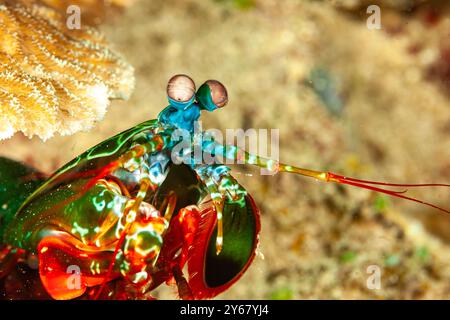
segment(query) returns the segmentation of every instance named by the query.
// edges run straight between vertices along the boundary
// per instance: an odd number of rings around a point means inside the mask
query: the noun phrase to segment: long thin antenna
[[[447,214],[450,214],[450,210],[446,209],[425,201],[405,195],[409,188],[432,187],[430,188],[441,187],[450,188],[450,184],[439,183],[407,184],[384,182],[365,180],[348,177],[330,172],[307,169],[284,164],[274,160],[252,155],[237,147],[232,147],[231,150],[234,157],[239,161],[244,160],[244,163],[257,166],[273,172],[286,172],[293,173],[312,178],[325,182],[332,182],[340,184],[344,184],[385,194],[395,197],[419,203],[431,207]],[[393,190],[376,186],[393,187],[402,187],[407,188],[402,190]]]

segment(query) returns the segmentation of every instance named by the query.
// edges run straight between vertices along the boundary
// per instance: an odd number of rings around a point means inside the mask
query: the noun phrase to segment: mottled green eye
[[[190,101],[194,97],[196,90],[195,83],[190,77],[186,75],[180,74],[181,75],[176,75],[171,78],[168,83],[167,90],[167,94],[169,98],[177,102],[186,102]]]
[[[224,107],[228,101],[228,94],[226,89],[223,84],[216,80],[208,80],[201,86],[197,92],[197,98],[201,107],[204,109],[211,111],[215,110],[215,109]]]
[[[209,86],[211,93],[211,97],[213,102],[218,108],[222,108],[223,107],[227,104],[228,100],[228,94],[226,89],[224,85],[223,84],[216,80],[209,80],[205,83]]]

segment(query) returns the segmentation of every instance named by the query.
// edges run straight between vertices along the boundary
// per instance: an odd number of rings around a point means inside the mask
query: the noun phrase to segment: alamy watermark
[[[81,9],[79,6],[75,5],[71,5],[67,7],[66,14],[67,14],[66,25],[69,30],[80,30],[81,28]]]
[[[381,29],[381,10],[379,6],[377,5],[371,5],[367,7],[366,13],[371,15],[366,19],[366,24],[368,29],[371,30],[377,29],[377,30]]]
[[[176,164],[189,164],[200,165],[225,164],[227,165],[252,163],[257,165],[259,157],[269,160],[267,166],[261,166],[260,175],[273,175],[277,173],[276,164],[279,160],[279,129],[225,129],[225,137],[220,129],[210,129],[203,131],[201,121],[194,122],[194,128],[193,132],[183,129],[176,129],[170,138],[177,143],[172,149],[171,158],[172,162]],[[275,165],[270,166],[271,162]]]
[[[366,270],[366,273],[369,275],[366,280],[366,285],[369,290],[380,290],[381,288],[381,277],[382,273],[381,272],[381,268],[377,265],[369,265]]]
[[[75,265],[71,265],[67,267],[66,273],[71,275],[67,276],[66,285],[69,290],[79,290],[81,287],[81,270],[79,266]]]

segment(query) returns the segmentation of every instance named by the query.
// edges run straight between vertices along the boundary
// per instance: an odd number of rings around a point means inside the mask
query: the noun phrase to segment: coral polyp
[[[0,1],[0,139],[9,138],[19,130],[29,137],[36,135],[45,140],[52,137],[56,132],[62,135],[69,135],[81,130],[90,129],[95,122],[102,119],[109,104],[109,99],[128,99],[134,87],[134,70],[123,58],[108,47],[106,41],[96,29],[82,25],[80,30],[68,30],[64,21],[64,17],[58,12],[50,8],[37,4],[29,4],[19,1]]]

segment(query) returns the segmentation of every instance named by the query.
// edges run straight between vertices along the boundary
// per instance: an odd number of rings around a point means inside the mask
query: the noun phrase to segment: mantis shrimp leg
[[[221,252],[223,244],[223,215],[224,197],[219,190],[217,186],[217,183],[213,177],[211,173],[210,167],[203,167],[200,169],[196,169],[199,174],[200,178],[205,184],[210,193],[213,202],[216,209],[217,217],[217,225],[216,250],[217,255]]]
[[[225,200],[227,199],[231,202],[240,204],[241,207],[245,205],[245,197],[247,193],[240,185],[237,181],[229,172],[231,169],[224,165],[217,165],[215,166],[203,166],[195,170],[198,172],[200,178],[205,184],[209,191],[217,213],[217,229],[218,227],[216,242],[216,253],[218,254],[221,252],[223,244],[223,209]]]
[[[111,261],[107,275],[97,293],[95,298],[97,299],[102,292],[110,275],[113,271],[116,258],[133,223],[135,222],[137,213],[140,207],[147,195],[149,191],[154,192],[159,186],[164,179],[161,179],[159,175],[164,175],[163,171],[157,173],[156,181],[152,180],[148,167],[142,164],[144,156],[156,151],[161,151],[163,140],[158,141],[158,136],[155,136],[151,142],[147,144],[138,144],[122,156],[119,160],[119,165],[124,168],[130,171],[140,168],[139,190],[135,198],[131,200],[133,203],[131,207],[124,214],[125,223],[123,227],[123,230],[117,243],[114,252],[112,261]]]
[[[177,265],[173,267],[172,272],[173,275],[175,279],[178,289],[179,295],[182,300],[192,300],[195,298],[194,297],[188,283],[183,274],[181,268]]]
[[[128,249],[129,254],[124,258],[124,250],[125,240],[137,235],[141,232],[145,232],[140,221],[134,226],[135,221],[143,218],[138,215],[145,198],[149,192],[154,192],[163,181],[165,172],[159,172],[160,176],[156,177],[150,173],[150,169],[146,162],[147,157],[154,152],[162,151],[162,143],[153,143],[161,140],[155,135],[149,143],[136,145],[113,162],[100,170],[94,177],[87,180],[81,191],[75,194],[75,198],[71,197],[70,202],[74,206],[90,208],[90,202],[85,201],[92,198],[94,194],[104,194],[97,188],[104,188],[111,196],[106,201],[112,205],[118,201],[125,204],[122,213],[109,211],[103,212],[108,215],[96,230],[97,234],[95,244],[83,243],[68,231],[54,231],[51,223],[45,227],[48,231],[39,232],[42,237],[37,248],[42,262],[46,261],[48,265],[56,265],[59,256],[64,255],[78,257],[81,261],[83,257],[98,266],[96,276],[86,279],[86,284],[79,291],[72,291],[62,288],[62,292],[53,292],[53,297],[63,299],[76,297],[85,292],[87,286],[101,285],[94,298],[100,296],[108,281],[118,276],[116,261],[120,252],[122,261],[124,260],[135,269],[140,269],[139,259],[134,261],[133,248]],[[119,167],[138,176],[137,184],[139,189],[134,196],[130,196],[131,190],[121,192],[121,187],[109,178],[114,178],[115,172]],[[43,282],[48,284],[47,288],[51,287],[57,288],[61,281],[55,278],[67,276],[61,264],[61,271],[57,274],[41,270]],[[168,225],[155,215],[150,223],[159,231],[163,232]],[[73,217],[74,221],[62,222],[66,224],[74,224],[81,217],[74,213]],[[116,230],[116,237],[107,230]],[[107,240],[99,238],[106,238],[101,234],[106,235]],[[151,252],[153,258],[156,253]],[[123,181],[126,185],[129,181]],[[50,208],[51,212],[56,208]],[[85,266],[89,271],[89,265]],[[56,280],[51,284],[51,280]],[[79,213],[84,216],[83,212]]]
[[[139,191],[137,195],[132,201],[134,201],[132,205],[128,211],[124,213],[125,220],[125,224],[122,232],[114,250],[113,259],[111,260],[107,274],[103,282],[96,295],[95,300],[99,297],[112,273],[115,263],[116,258],[128,233],[131,226],[136,219],[137,213],[151,185],[151,179],[145,178],[140,181],[140,187]]]

